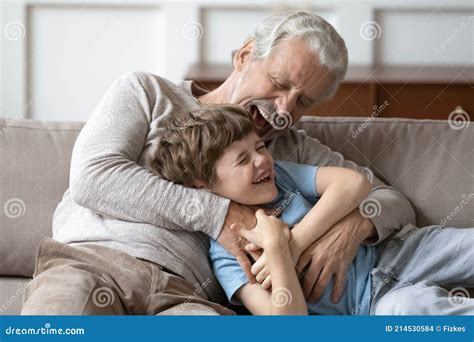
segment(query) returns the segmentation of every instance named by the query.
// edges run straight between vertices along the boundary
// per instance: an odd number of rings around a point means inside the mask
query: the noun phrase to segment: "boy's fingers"
[[[268,275],[261,285],[261,286],[263,289],[268,290],[271,286],[271,275]]]
[[[256,252],[261,250],[261,248],[255,244],[253,243],[249,243],[245,246],[245,250],[248,252]]]
[[[252,234],[251,230],[245,229],[244,227],[240,227],[240,226],[236,224],[232,224],[230,228],[231,228],[232,231],[244,238],[250,241],[249,236],[252,236]]]
[[[261,251],[257,251],[255,252],[252,251],[248,252],[251,256],[254,262],[256,262],[260,257],[262,253]]]
[[[267,266],[266,266],[257,274],[256,278],[257,282],[261,283],[266,279],[269,274],[269,271]]]
[[[273,216],[277,217],[281,215],[281,210],[273,209],[274,208],[270,208],[268,209],[264,209],[265,214],[268,216]]]
[[[281,214],[281,209],[277,208],[262,208],[258,206],[249,206],[255,213],[259,210],[263,210],[266,215],[268,216],[272,216],[279,217]]]
[[[238,253],[240,254],[236,256],[236,259],[239,263],[241,267],[244,271],[251,284],[252,284],[256,283],[256,279],[254,275],[252,274],[251,269],[251,264],[249,259],[246,254],[242,252],[243,253]]]
[[[258,225],[258,220],[267,217],[267,215],[266,215],[264,210],[262,209],[258,209],[255,214],[255,215],[257,219],[257,223]]]
[[[264,257],[261,257],[252,265],[251,270],[254,275],[257,275],[263,269],[265,265],[265,261],[266,261]]]

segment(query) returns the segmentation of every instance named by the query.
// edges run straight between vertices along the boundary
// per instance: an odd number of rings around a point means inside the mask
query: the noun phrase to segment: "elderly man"
[[[343,166],[364,172],[362,168],[305,133],[289,126],[300,119],[310,108],[333,94],[346,74],[348,56],[344,41],[329,23],[318,16],[307,12],[279,14],[266,19],[233,55],[233,71],[226,81],[214,91],[206,93],[187,80],[177,85],[156,75],[141,72],[124,75],[112,85],[82,130],[74,147],[71,166],[70,185],[54,215],[53,238],[43,241],[39,249],[35,275],[26,292],[22,314],[234,314],[221,304],[225,303],[222,290],[213,275],[208,259],[208,237],[216,239],[238,259],[251,281],[256,281],[250,270],[250,262],[240,242],[230,228],[232,222],[252,228],[256,222],[253,210],[205,191],[187,188],[166,181],[149,171],[148,163],[154,154],[156,143],[170,118],[205,104],[236,103],[249,110],[261,135],[276,158],[305,164]],[[368,219],[356,210],[340,221],[324,236],[309,247],[302,257],[309,267],[303,286],[305,297],[313,301],[319,297],[330,280],[334,278],[333,300],[337,301],[343,291],[347,270],[361,243],[376,244],[404,226],[415,223],[414,211],[406,198],[396,190],[373,177],[374,189],[367,199],[380,205],[380,215]]]

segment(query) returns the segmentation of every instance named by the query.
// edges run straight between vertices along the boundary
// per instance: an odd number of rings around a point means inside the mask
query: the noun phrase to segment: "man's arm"
[[[145,145],[154,108],[161,111],[169,99],[161,99],[162,94],[157,93],[159,87],[151,76],[138,73],[129,73],[116,80],[101,101],[79,135],[73,150],[70,175],[70,191],[75,202],[102,215],[135,222],[143,222],[171,229],[179,229],[191,231],[202,231],[214,239],[218,237],[224,223],[230,201],[206,191],[188,188],[168,182],[137,163]]]
[[[374,175],[371,180],[373,189],[366,200],[376,206],[378,215],[366,215],[365,219],[369,221],[374,225],[376,232],[370,240],[364,241],[368,244],[377,244],[389,236],[393,231],[401,229],[405,225],[410,223],[416,225],[415,213],[411,204],[405,196],[393,187],[386,185]],[[303,164],[323,166],[338,166],[353,169],[366,175],[365,169],[353,162],[345,159],[342,154],[331,150],[328,146],[324,145],[318,140],[307,135],[305,131],[292,128],[276,139],[272,150],[276,159],[281,159]]]

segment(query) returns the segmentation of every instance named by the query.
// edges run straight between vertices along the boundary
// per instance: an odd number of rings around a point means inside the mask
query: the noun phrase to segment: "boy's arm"
[[[291,249],[294,258],[298,258],[305,249],[320,237],[338,221],[355,209],[368,195],[372,188],[370,183],[365,176],[353,170],[337,167],[319,167],[315,175],[316,193],[323,195],[316,204],[292,230],[292,240]]]
[[[254,244],[263,248],[267,254],[269,267],[272,274],[272,278],[273,286],[270,292],[263,289],[257,284],[246,284],[236,292],[236,296],[247,308],[253,315],[307,315],[308,313],[306,304],[300,284],[298,280],[292,259],[288,243],[290,236],[288,228],[283,222],[272,216],[266,216],[262,210],[256,212],[257,224],[253,230],[240,229],[239,234]]]
[[[367,244],[376,244],[387,238],[392,232],[400,229],[407,224],[411,224],[416,225],[415,213],[411,204],[405,196],[395,188],[384,183],[371,172],[352,161],[345,159],[341,153],[332,150],[317,139],[310,136],[303,130],[299,130],[293,127],[280,136],[271,147],[275,159],[280,159],[302,164],[324,166],[334,166],[343,167],[355,170],[364,174],[370,172],[371,181],[373,188],[367,199],[381,207],[378,214],[369,218],[364,218],[372,223],[374,236],[363,242]]]

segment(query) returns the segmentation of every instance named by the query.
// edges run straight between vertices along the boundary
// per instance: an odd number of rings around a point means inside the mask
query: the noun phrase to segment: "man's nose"
[[[278,97],[275,101],[276,109],[281,111],[285,111],[291,113],[295,109],[297,98],[296,96],[284,94],[286,95]]]

